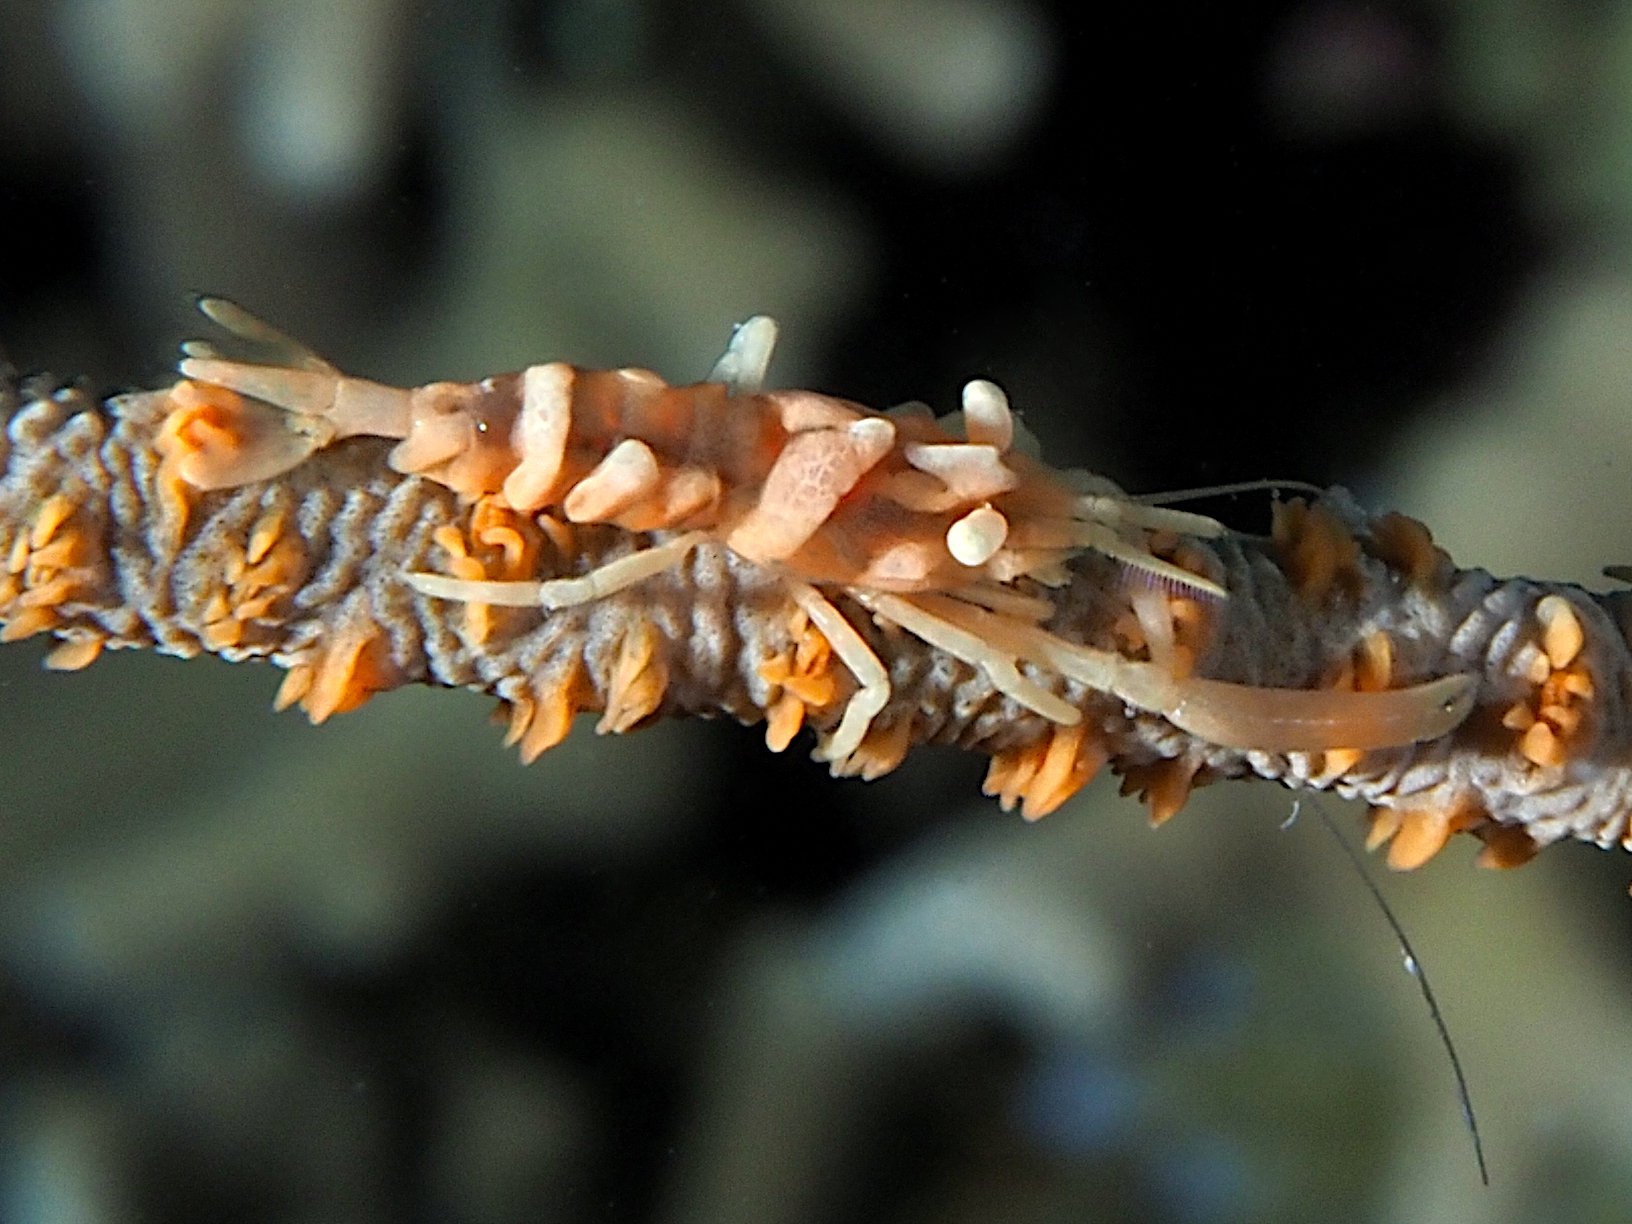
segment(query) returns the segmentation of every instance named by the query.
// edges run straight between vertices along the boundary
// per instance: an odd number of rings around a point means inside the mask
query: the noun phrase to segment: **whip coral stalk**
[[[938,419],[917,404],[882,413],[816,393],[762,390],[776,328],[762,317],[741,326],[707,382],[676,388],[646,370],[589,371],[556,362],[474,383],[398,389],[350,377],[228,302],[203,301],[238,353],[191,341],[175,386],[92,404],[80,392],[31,390],[11,415],[0,495],[0,641],[52,633],[49,667],[83,668],[106,646],[267,659],[287,670],[276,704],[300,704],[315,723],[410,681],[481,689],[505,702],[510,740],[528,762],[565,737],[577,712],[598,711],[600,732],[624,732],[665,713],[764,721],[768,746],[780,752],[808,725],[833,773],[874,778],[894,768],[915,743],[951,743],[992,757],[985,790],[1033,819],[1055,809],[1107,763],[1166,820],[1198,784],[1249,775],[1365,799],[1374,808],[1370,839],[1396,868],[1417,867],[1461,830],[1484,841],[1480,862],[1508,867],[1561,837],[1628,845],[1632,749],[1627,597],[1457,569],[1420,524],[1398,514],[1368,515],[1341,489],[1277,505],[1270,538],[1234,533],[1213,520],[1130,497],[1102,478],[1053,468],[1028,453],[1000,389],[982,380],[966,386],[961,412]]]

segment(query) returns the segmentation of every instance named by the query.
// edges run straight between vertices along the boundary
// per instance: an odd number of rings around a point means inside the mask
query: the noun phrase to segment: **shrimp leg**
[[[813,758],[832,763],[835,770],[859,748],[873,719],[889,701],[891,688],[888,674],[877,656],[851,624],[816,588],[806,583],[788,580],[789,593],[851,672],[860,687],[848,703],[837,728],[817,750]]]
[[[554,610],[578,606],[609,596],[680,563],[694,548],[712,537],[699,531],[678,536],[661,544],[626,555],[578,577],[536,581],[492,581],[457,579],[446,575],[424,572],[405,572],[404,581],[421,594],[434,598],[512,607],[539,607]]]

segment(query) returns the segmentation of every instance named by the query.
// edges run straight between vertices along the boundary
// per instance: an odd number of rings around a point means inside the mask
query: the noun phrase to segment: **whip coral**
[[[48,667],[83,668],[108,646],[270,661],[287,670],[276,704],[300,704],[315,723],[410,681],[480,689],[503,701],[511,741],[529,761],[565,737],[577,712],[599,712],[598,731],[624,733],[659,715],[685,713],[765,722],[767,744],[780,752],[808,725],[833,773],[874,778],[894,768],[915,743],[950,743],[991,756],[986,791],[1033,819],[1055,809],[1107,763],[1165,821],[1199,784],[1252,776],[1362,798],[1374,807],[1370,839],[1398,869],[1421,865],[1460,830],[1482,839],[1481,863],[1509,867],[1561,837],[1628,844],[1632,779],[1627,598],[1456,568],[1421,524],[1397,514],[1368,515],[1341,488],[1277,504],[1270,537],[1249,536],[1032,457],[999,388],[979,380],[966,386],[961,412],[939,419],[918,404],[878,413],[828,395],[761,389],[776,330],[767,318],[743,324],[708,380],[679,388],[644,370],[586,371],[558,361],[476,383],[398,389],[350,377],[228,302],[206,298],[203,309],[232,335],[225,346],[191,341],[176,385],[93,404],[80,392],[32,389],[11,417],[0,494],[0,640],[54,634]]]

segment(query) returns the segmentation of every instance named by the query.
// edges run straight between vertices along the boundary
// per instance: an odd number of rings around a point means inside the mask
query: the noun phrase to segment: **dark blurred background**
[[[1468,846],[1385,886],[1431,972],[1467,1066],[1494,1177],[1481,1189],[1445,1059],[1386,925],[1319,822],[1269,786],[1218,786],[1157,835],[1108,779],[1035,828],[978,797],[983,762],[928,750],[880,783],[833,782],[796,747],[771,757],[757,729],[679,722],[604,741],[587,724],[530,770],[515,765],[473,695],[407,690],[315,730],[270,710],[272,670],[120,654],[72,677],[42,674],[34,642],[0,651],[0,1219],[20,1221],[728,1221],[1622,1221],[1632,1215],[1632,987],[1625,854],[1561,847],[1518,874],[1474,873]],[[701,377],[738,320],[765,311],[784,326],[773,378],[881,405],[922,397],[946,411],[969,376],[1001,381],[1056,463],[1091,467],[1140,492],[1267,476],[1341,483],[1425,519],[1463,564],[1582,582],[1632,555],[1622,505],[1632,461],[1632,4],[1487,0],[1096,7],[1046,0],[0,0],[0,348],[12,363],[113,391],[165,382],[198,291],[230,295],[352,371],[397,384],[476,377],[554,358]],[[1264,526],[1261,498],[1208,504],[1244,530]],[[1359,813],[1324,802],[1351,835]]]

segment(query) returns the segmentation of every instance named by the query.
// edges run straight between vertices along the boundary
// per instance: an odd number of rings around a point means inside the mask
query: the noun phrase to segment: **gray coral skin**
[[[306,551],[299,589],[220,654],[231,661],[264,658],[288,667],[359,617],[384,630],[396,679],[478,689],[510,701],[526,696],[532,683],[581,661],[590,686],[603,701],[624,633],[635,620],[655,626],[666,648],[671,677],[660,712],[760,720],[773,693],[758,665],[790,647],[789,604],[779,575],[715,545],[699,548],[681,565],[593,605],[553,612],[504,611],[487,641],[474,646],[463,636],[463,606],[419,595],[401,580],[403,572],[438,568],[437,527],[459,523],[466,510],[444,486],[389,470],[386,443],[358,438],[330,447],[276,480],[199,495],[180,534],[167,522],[154,480],[160,460],[152,444],[166,409],[163,392],[129,394],[98,406],[80,391],[9,388],[5,475],[0,481],[0,542],[8,548],[51,494],[65,493],[94,521],[102,546],[91,583],[59,611],[58,635],[191,657],[204,651],[205,609],[222,582],[223,561],[268,510],[282,507]],[[1340,774],[1327,773],[1323,754],[1246,751],[1210,743],[1112,697],[1028,666],[1028,673],[1081,708],[1120,771],[1180,757],[1196,769],[1196,783],[1250,776],[1335,792],[1383,807],[1446,809],[1470,801],[1500,824],[1522,826],[1538,845],[1570,836],[1604,846],[1627,841],[1632,734],[1627,711],[1632,672],[1624,628],[1632,617],[1628,598],[1448,567],[1430,583],[1413,586],[1381,560],[1362,553],[1356,589],[1314,606],[1296,591],[1268,540],[1234,534],[1214,543],[1230,596],[1213,607],[1214,629],[1197,674],[1248,685],[1321,688],[1370,632],[1384,630],[1393,642],[1395,687],[1462,672],[1479,678],[1474,712],[1456,731],[1432,741],[1368,753]],[[875,727],[910,725],[911,742],[949,743],[990,753],[1027,745],[1051,733],[1051,724],[998,693],[983,674],[903,632],[880,629],[854,602],[837,600],[887,666],[894,690]],[[1522,666],[1538,647],[1537,601],[1552,592],[1569,601],[1586,633],[1582,657],[1596,691],[1563,765],[1539,767],[1517,752],[1501,713],[1534,692]],[[1048,628],[1065,638],[1106,647],[1111,623],[1126,606],[1124,576],[1115,563],[1091,554],[1077,558]],[[584,572],[646,542],[614,528],[583,529],[572,572]],[[1372,521],[1344,490],[1332,489],[1320,501],[1362,541]],[[838,704],[813,721],[822,730],[837,721]]]

